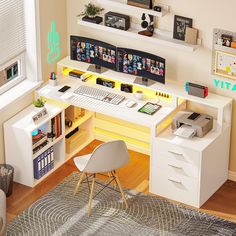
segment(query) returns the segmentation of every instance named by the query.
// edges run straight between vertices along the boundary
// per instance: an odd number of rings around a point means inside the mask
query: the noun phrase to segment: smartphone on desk
[[[67,86],[64,86],[58,90],[58,91],[63,93],[67,91],[67,90],[71,88],[72,87],[65,85]]]

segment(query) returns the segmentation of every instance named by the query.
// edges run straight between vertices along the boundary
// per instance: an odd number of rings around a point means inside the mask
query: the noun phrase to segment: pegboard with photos
[[[214,29],[213,34],[213,48],[212,53],[213,51],[212,58],[212,74],[222,77],[232,79],[236,79],[236,33],[233,32],[220,29]]]

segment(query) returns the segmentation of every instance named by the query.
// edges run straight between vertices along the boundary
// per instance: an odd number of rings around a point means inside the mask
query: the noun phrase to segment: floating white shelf
[[[106,25],[92,23],[84,21],[83,21],[79,19],[78,21],[78,25],[98,30],[102,30],[108,32],[117,34],[123,36],[141,40],[145,39],[145,42],[148,43],[156,44],[170,47],[190,52],[192,52],[197,49],[201,45],[194,45],[188,44],[183,41],[174,39],[170,37],[170,33],[171,32],[158,30],[158,34],[155,34],[151,37],[149,37],[138,34],[139,30],[135,28],[131,28],[127,31],[117,29],[105,26]]]
[[[134,6],[129,5],[128,6],[127,1],[113,0],[97,0],[98,2],[99,3],[103,5],[111,6],[114,8],[119,8],[125,10],[127,10],[130,14],[135,13],[135,16],[138,12],[140,14],[144,13],[155,16],[160,17],[162,17],[167,14],[169,10],[169,6],[167,5],[161,4],[157,4],[162,7],[162,12],[158,12],[151,9],[147,9]]]

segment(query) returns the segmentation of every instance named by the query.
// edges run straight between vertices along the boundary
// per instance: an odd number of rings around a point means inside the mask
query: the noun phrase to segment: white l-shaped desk
[[[125,102],[115,105],[90,98],[73,93],[73,91],[82,85],[86,85],[94,87],[114,93],[124,95],[128,99],[134,99],[133,94],[124,93],[118,90],[104,87],[91,82],[83,82],[79,79],[63,75],[63,70],[76,69],[87,73],[88,64],[69,60],[71,59],[65,57],[58,65],[58,74],[60,78],[58,82],[57,86],[46,85],[38,91],[39,95],[65,103],[83,108],[93,112],[114,118],[114,125],[117,119],[150,129],[150,192],[175,200],[197,207],[199,207],[227,180],[230,137],[232,100],[228,98],[213,94],[204,99],[191,96],[186,94],[183,87],[170,83],[166,85],[161,85],[157,84],[150,87],[150,90],[166,92],[172,96],[172,102],[169,103],[161,101],[162,108],[153,115],[149,115],[138,112],[138,109],[142,107],[148,100],[138,101],[138,105],[132,108],[126,107]],[[180,110],[186,107],[186,100],[192,102],[200,104],[206,112],[208,107],[216,109],[214,127],[205,137],[201,138],[194,137],[192,140],[186,140],[173,136],[168,127],[174,114]],[[131,76],[112,71],[108,71],[105,75],[106,78],[125,83],[133,84],[133,79],[131,82]],[[70,90],[64,93],[58,92],[58,90],[65,85],[71,86]],[[140,86],[141,90],[145,86]],[[102,141],[110,140],[108,138]],[[114,137],[109,138],[114,140]]]

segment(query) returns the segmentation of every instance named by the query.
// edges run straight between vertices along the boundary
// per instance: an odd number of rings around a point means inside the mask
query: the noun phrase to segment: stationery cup
[[[143,100],[144,99],[144,95],[143,91],[136,91],[135,93],[135,97],[139,100]]]
[[[57,84],[57,80],[55,80],[49,79],[49,84],[52,86],[56,86]]]

